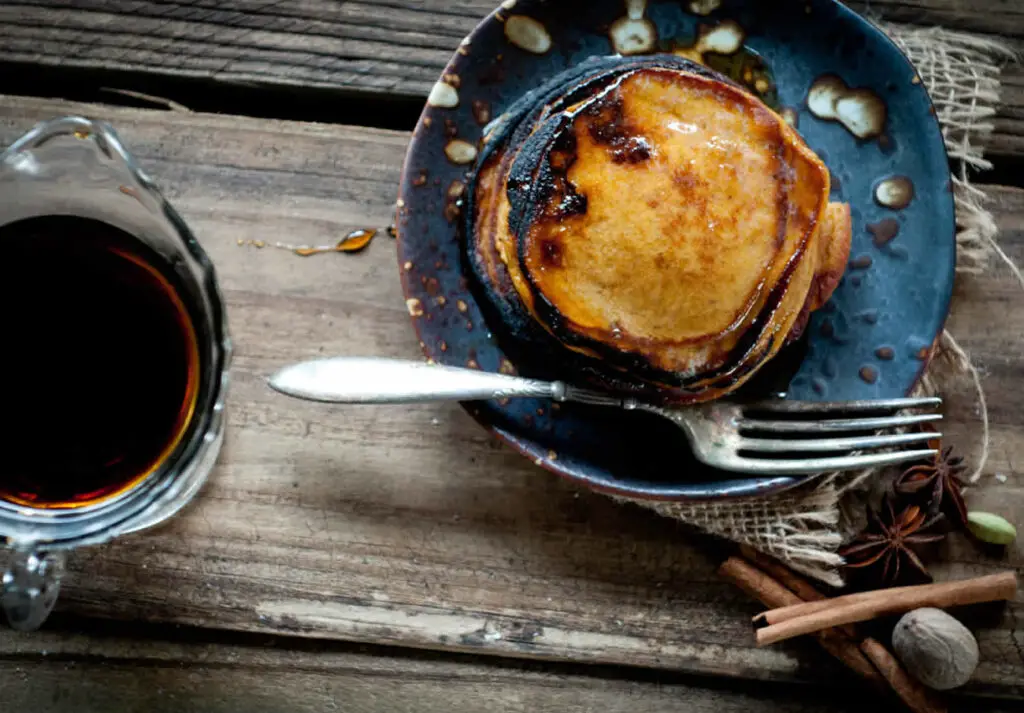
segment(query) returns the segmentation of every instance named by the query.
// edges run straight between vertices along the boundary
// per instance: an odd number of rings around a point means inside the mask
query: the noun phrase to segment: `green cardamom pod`
[[[1007,545],[1013,543],[1016,537],[1016,528],[1005,519],[992,513],[971,511],[968,515],[968,528],[973,535],[983,542],[998,545]]]

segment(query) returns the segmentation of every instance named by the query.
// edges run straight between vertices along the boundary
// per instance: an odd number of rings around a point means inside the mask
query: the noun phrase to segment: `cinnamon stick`
[[[1014,572],[1006,572],[974,579],[919,586],[895,588],[776,608],[755,618],[755,623],[766,622],[770,625],[756,632],[758,646],[765,646],[794,637],[844,625],[870,620],[882,616],[901,614],[922,607],[933,607],[941,609],[971,604],[1012,599],[1017,593],[1017,580]]]
[[[760,601],[767,606],[776,607],[802,603],[802,599],[770,576],[751,564],[738,557],[731,557],[722,564],[718,573],[753,598]],[[835,631],[823,631],[816,635],[821,646],[830,654],[860,676],[871,681],[882,689],[890,686],[851,639]]]
[[[776,579],[805,602],[822,601],[828,599],[818,589],[805,579],[774,558],[743,544],[740,548],[743,557]],[[852,638],[856,636],[853,626],[844,626],[839,629]]]
[[[893,690],[914,713],[945,713],[948,707],[916,680],[912,678],[887,649],[875,639],[868,637],[861,642],[860,649],[887,681]]]
[[[801,599],[806,602],[823,600],[827,598],[811,584],[774,558],[746,545],[742,545],[740,549],[742,556],[773,577],[796,594]]]
[[[1016,595],[1017,581],[1015,572],[1009,571],[972,579],[934,584],[882,589],[773,609],[755,617],[755,623],[764,622],[771,625],[824,610],[829,610],[848,605],[870,601],[891,601],[895,597],[917,597],[941,599],[943,604],[931,604],[927,603],[920,605],[940,608],[1012,598]],[[973,598],[979,596],[990,596],[995,598],[986,600]]]
[[[730,557],[720,566],[719,574],[733,583],[750,596],[769,606],[776,607],[786,607],[805,603],[802,599],[770,576],[753,565],[738,557]]]
[[[821,646],[852,670],[880,688],[891,689],[915,713],[946,713],[946,708],[937,697],[911,676],[882,644],[871,638],[866,639],[858,645],[851,636],[838,630],[825,630],[816,634]],[[751,596],[769,606],[785,603],[790,606],[800,602],[801,598],[770,575],[746,561],[733,557],[722,564],[719,573]],[[810,596],[819,594],[813,586],[778,563],[764,555],[759,555],[757,564],[770,564],[773,571],[780,574],[780,579]]]

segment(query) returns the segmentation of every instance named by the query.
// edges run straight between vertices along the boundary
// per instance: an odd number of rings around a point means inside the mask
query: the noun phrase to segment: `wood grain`
[[[462,38],[498,3],[489,0],[452,3],[441,0],[368,0],[340,3],[324,0],[140,0],[113,2],[108,0],[25,0],[0,5],[0,60],[197,78],[254,85],[315,87],[423,99]],[[1024,50],[1024,10],[1017,0],[870,0],[850,4],[874,18],[1002,35]],[[1024,66],[1017,64],[1006,68],[1003,106],[996,118],[991,153],[1024,156]],[[118,88],[145,91],[135,80],[125,79]],[[188,97],[172,97],[187,103]]]
[[[57,713],[108,713],[113,710],[158,713],[320,713],[339,710],[349,713],[403,713],[420,712],[477,713],[488,710],[510,713],[563,713],[601,711],[608,713],[751,713],[866,713],[877,709],[877,702],[855,694],[852,688],[797,687],[660,674],[628,680],[617,670],[559,666],[552,670],[528,664],[472,661],[465,657],[406,655],[276,637],[217,637],[228,643],[178,636],[170,639],[124,638],[93,632],[89,635],[0,636],[0,670],[5,710]],[[959,701],[958,711],[1008,712],[1010,704],[977,699]]]
[[[720,556],[709,542],[674,522],[573,487],[501,447],[454,405],[343,408],[299,402],[271,393],[264,378],[284,363],[324,354],[419,355],[398,284],[393,242],[383,234],[364,253],[301,258],[287,251],[238,243],[246,240],[330,243],[353,228],[388,225],[406,133],[195,114],[119,109],[35,99],[0,99],[0,141],[8,142],[42,118],[75,111],[110,120],[195,230],[218,266],[238,353],[233,370],[227,442],[220,464],[195,506],[163,528],[74,555],[60,609],[71,614],[588,663],[608,663],[776,680],[848,680],[806,640],[758,651],[748,625],[757,605],[714,575]],[[1024,364],[1024,294],[1003,269],[960,283],[951,328],[981,363],[990,397],[994,445],[988,476],[973,501],[1018,521],[1024,518]],[[1024,632],[1015,631],[1020,602],[979,623],[983,660],[971,691],[1002,696],[1024,696]],[[1024,191],[997,188],[992,191],[1005,246],[1014,258],[1024,262]],[[963,576],[1024,565],[1020,546],[990,560],[960,541],[949,549],[946,575]],[[946,432],[969,448],[978,425],[965,400]]]

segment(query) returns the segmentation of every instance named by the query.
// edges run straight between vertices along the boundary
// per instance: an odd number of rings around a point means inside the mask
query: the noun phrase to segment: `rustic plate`
[[[955,222],[947,155],[931,102],[910,62],[879,29],[833,0],[766,3],[760,0],[564,0],[508,0],[461,44],[429,98],[406,157],[398,208],[399,264],[407,305],[426,357],[440,363],[547,378],[572,378],[555,364],[513,363],[501,346],[500,325],[487,325],[463,256],[459,216],[470,169],[478,151],[484,126],[542,80],[593,55],[683,51],[751,85],[792,122],[833,173],[833,198],[851,203],[854,231],[850,267],[829,305],[814,315],[806,340],[773,362],[774,375],[784,374],[789,398],[812,400],[890,397],[910,392],[920,375],[947,314],[952,291],[955,257]],[[695,462],[680,433],[664,421],[640,414],[531,400],[465,404],[476,419],[540,466],[595,488],[635,498],[680,499],[751,495],[791,487],[801,478],[748,478],[712,470]]]

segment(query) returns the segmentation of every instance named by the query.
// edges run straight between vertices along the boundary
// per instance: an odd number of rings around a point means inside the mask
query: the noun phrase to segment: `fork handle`
[[[354,404],[396,404],[438,401],[466,401],[511,398],[552,398],[560,401],[566,398],[568,388],[563,382],[548,382],[470,369],[435,365],[416,361],[383,358],[341,357],[304,362],[284,368],[271,378],[270,383],[277,390],[297,398],[324,402]]]

